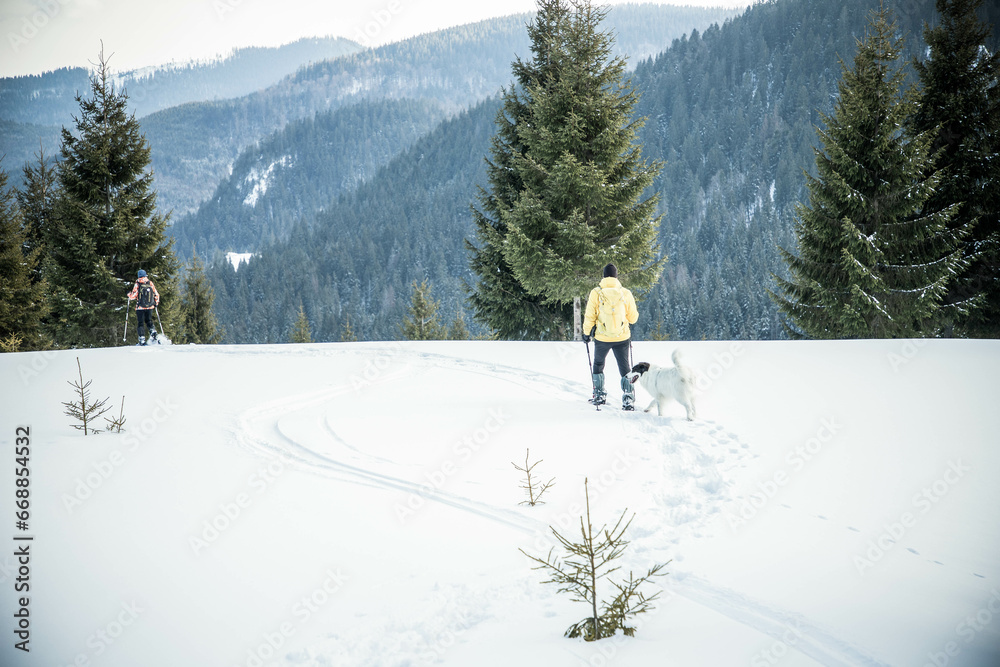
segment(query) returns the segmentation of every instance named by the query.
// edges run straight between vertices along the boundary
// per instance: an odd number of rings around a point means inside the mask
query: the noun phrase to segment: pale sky
[[[443,28],[516,13],[534,11],[535,0],[217,0],[0,0],[0,76],[36,74],[66,66],[89,67],[96,59],[103,39],[106,56],[113,53],[110,65],[115,72],[148,66],[212,58],[243,46],[275,46],[308,36],[342,36],[371,47]],[[742,7],[750,4],[750,0],[652,0],[658,4]],[[633,0],[606,0],[601,4],[622,4]]]

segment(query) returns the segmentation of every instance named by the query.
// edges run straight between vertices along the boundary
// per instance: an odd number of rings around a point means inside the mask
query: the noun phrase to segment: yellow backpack
[[[623,336],[626,330],[626,309],[623,288],[598,288],[598,305],[597,334],[615,338]]]

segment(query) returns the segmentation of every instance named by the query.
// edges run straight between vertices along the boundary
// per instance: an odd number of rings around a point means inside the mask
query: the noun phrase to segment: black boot
[[[596,405],[601,405],[606,403],[606,393],[604,387],[604,373],[593,374],[593,379],[594,391],[593,396],[590,402]]]
[[[621,378],[621,386],[623,393],[623,399],[622,409],[625,411],[634,411],[634,399],[635,401],[634,387],[626,375]]]

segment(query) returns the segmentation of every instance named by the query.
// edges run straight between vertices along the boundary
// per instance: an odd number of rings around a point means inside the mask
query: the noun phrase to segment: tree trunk
[[[573,304],[573,341],[582,341],[582,299],[579,297],[575,297]]]
[[[597,611],[596,570],[594,540],[589,508],[589,490],[587,477],[585,480],[585,490],[587,521],[587,532],[585,535],[585,540],[587,547],[587,554],[589,558],[589,567],[590,587],[592,611],[592,617],[594,636],[595,641],[601,638],[598,610]]]

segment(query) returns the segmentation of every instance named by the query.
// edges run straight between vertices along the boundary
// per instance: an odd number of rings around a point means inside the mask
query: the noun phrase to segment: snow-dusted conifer
[[[166,233],[167,217],[157,211],[152,171],[147,170],[150,162],[150,148],[133,113],[129,115],[127,92],[116,90],[103,51],[91,80],[90,97],[77,96],[81,114],[75,120],[75,133],[63,127],[61,158],[58,168],[58,190],[53,219],[43,230],[47,256],[43,272],[49,284],[49,299],[52,311],[48,324],[52,337],[58,345],[84,347],[121,345],[126,297],[135,281],[138,269],[144,269],[156,286],[162,301],[171,302],[175,291],[174,278],[178,264]],[[169,327],[171,309],[159,308]]]
[[[568,308],[588,293],[606,263],[615,263],[630,288],[642,290],[651,287],[659,276],[663,262],[656,249],[657,196],[642,198],[661,166],[644,162],[635,136],[645,120],[632,117],[639,95],[625,78],[626,60],[612,56],[613,36],[599,28],[608,10],[594,7],[590,1],[540,0],[538,19],[531,34],[534,60],[527,68],[514,63],[519,86],[507,93],[492,150],[491,177],[493,192],[482,197],[484,216],[476,221],[482,249],[473,259],[473,269],[482,281],[472,299],[478,316],[504,336],[530,330],[551,337],[566,337]],[[507,326],[510,319],[521,320],[520,326]]]
[[[873,16],[850,69],[842,63],[843,74],[833,115],[822,117],[827,129],[818,131],[823,150],[816,149],[817,177],[808,176],[809,205],[799,205],[796,227],[798,254],[781,249],[792,278],[775,277],[781,295],[771,293],[781,311],[791,320],[785,324],[792,337],[821,338],[882,338],[936,335],[941,326],[940,307],[951,281],[967,264],[959,247],[970,226],[948,227],[958,208],[953,205],[932,211],[925,206],[943,176],[933,169],[930,132],[910,137],[902,128],[913,109],[913,91],[903,89],[904,73],[897,63],[901,44],[889,11],[883,8]]]
[[[439,321],[437,313],[439,306],[438,302],[432,299],[430,293],[431,289],[426,279],[418,285],[414,280],[412,286],[412,299],[408,314],[401,327],[403,335],[410,340],[443,340],[447,338],[447,328]]]
[[[300,303],[300,308],[290,336],[290,342],[302,344],[312,342],[311,331],[308,318],[304,310],[304,306]]]
[[[533,59],[525,61],[518,58],[511,64],[515,81],[503,91],[502,107],[495,120],[496,132],[491,139],[490,153],[486,161],[488,188],[478,187],[478,207],[472,206],[473,221],[476,227],[476,244],[466,242],[470,253],[470,266],[478,281],[469,291],[475,319],[486,325],[499,339],[550,339],[562,337],[571,321],[572,310],[562,305],[543,303],[543,297],[530,294],[517,279],[503,252],[509,228],[504,217],[526,187],[514,162],[528,150],[519,135],[519,127],[529,115],[530,96],[525,92],[536,86],[546,85],[557,75],[558,61],[551,56],[563,24],[568,20],[569,8],[563,1],[545,0],[539,2],[535,19],[527,27]]]
[[[211,344],[218,343],[222,336],[222,330],[212,309],[215,296],[214,291],[204,272],[204,266],[195,252],[192,257],[182,280],[180,304],[180,328],[179,343]]]
[[[925,208],[932,211],[954,204],[960,205],[949,225],[957,230],[971,224],[972,232],[963,242],[963,254],[971,263],[951,284],[944,301],[944,314],[949,325],[954,324],[957,333],[987,337],[1000,336],[1000,209],[1000,85],[1000,54],[986,48],[992,27],[978,19],[977,12],[984,0],[936,0],[940,21],[933,27],[925,24],[924,37],[928,47],[926,60],[913,62],[920,81],[920,98],[909,125],[914,133],[929,132],[933,135],[932,152],[937,156],[935,166],[946,173],[928,200]],[[984,307],[968,310],[969,301],[985,295]]]
[[[40,249],[31,247],[28,230],[12,189],[7,186],[8,174],[0,168],[0,340],[5,341],[2,349],[10,352],[43,347],[40,331],[40,323],[47,310],[44,291],[45,283],[35,281],[35,270],[39,263]]]

